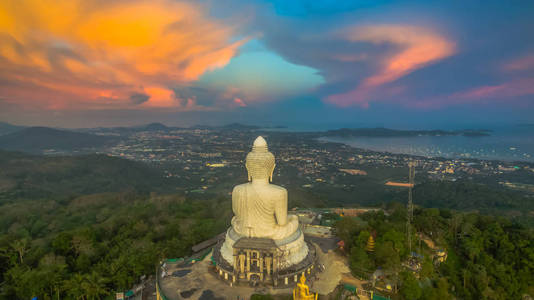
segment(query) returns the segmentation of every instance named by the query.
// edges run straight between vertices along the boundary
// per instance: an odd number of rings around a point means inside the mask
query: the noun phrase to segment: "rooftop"
[[[234,247],[235,248],[253,249],[262,250],[268,250],[278,248],[272,239],[264,238],[240,238],[239,240],[235,242]]]

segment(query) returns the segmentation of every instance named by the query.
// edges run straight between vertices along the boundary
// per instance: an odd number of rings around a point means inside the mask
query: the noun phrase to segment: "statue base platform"
[[[227,232],[225,240],[216,245],[213,251],[213,257],[216,264],[216,268],[220,278],[233,284],[246,283],[252,285],[259,283],[282,288],[294,284],[302,274],[311,275],[314,271],[316,256],[315,247],[305,241],[302,231],[298,229],[294,234],[283,240],[275,240],[264,238],[249,238],[238,235],[230,228]]]
[[[291,235],[283,239],[277,240],[272,240],[281,253],[278,263],[279,270],[281,270],[297,264],[306,258],[309,251],[309,248],[304,240],[304,235],[300,228]],[[231,226],[227,231],[225,239],[220,251],[223,259],[232,266],[234,266],[234,253],[233,246],[238,240],[247,237],[237,234]]]

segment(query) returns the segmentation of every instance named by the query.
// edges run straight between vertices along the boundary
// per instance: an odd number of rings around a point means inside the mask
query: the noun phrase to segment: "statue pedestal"
[[[308,247],[304,240],[304,236],[301,230],[299,228],[297,231],[288,237],[280,240],[273,240],[280,253],[277,263],[278,269],[282,270],[299,263],[305,259],[308,254]],[[227,232],[224,243],[221,248],[221,255],[224,260],[235,268],[240,266],[235,266],[234,251],[234,244],[240,239],[245,237],[238,234],[230,227]]]
[[[304,240],[303,234],[299,229],[294,234],[287,238],[282,240],[276,240],[265,238],[250,238],[239,235],[231,228],[226,232],[226,239],[222,241],[214,248],[213,253],[216,268],[220,278],[226,278],[227,275],[234,284],[244,284],[254,286],[259,283],[278,288],[286,288],[297,281],[297,277],[306,274],[313,274],[316,255],[315,247]]]

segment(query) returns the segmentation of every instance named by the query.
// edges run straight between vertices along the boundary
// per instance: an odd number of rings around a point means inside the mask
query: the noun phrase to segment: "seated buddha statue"
[[[306,285],[306,279],[303,272],[300,278],[299,282],[293,291],[293,299],[296,300],[316,300],[317,298],[317,292],[315,295],[314,293],[310,293],[308,285]]]
[[[270,183],[275,166],[275,159],[273,154],[268,151],[268,147],[264,138],[260,136],[253,143],[252,151],[246,156],[246,166],[249,182],[247,183],[235,186],[232,193],[232,208],[235,215],[232,220],[232,226],[235,232],[242,236],[264,238],[270,238],[275,240],[282,239],[291,235],[298,229],[298,217],[294,215],[287,215],[287,189]]]

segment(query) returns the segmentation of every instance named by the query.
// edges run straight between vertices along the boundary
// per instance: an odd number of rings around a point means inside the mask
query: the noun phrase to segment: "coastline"
[[[464,152],[449,150],[451,146],[445,150],[440,148],[441,146],[446,147],[449,145],[433,145],[430,143],[426,144],[420,139],[426,137],[353,137],[349,138],[341,137],[328,137],[322,136],[315,139],[317,141],[343,144],[361,150],[389,154],[415,156],[413,157],[429,158],[454,159],[484,161],[496,161],[508,163],[514,163],[512,162],[534,164],[534,155],[527,153],[523,156],[517,149],[508,151],[518,153],[518,156],[510,155],[504,155],[488,150],[481,155],[477,153]],[[414,139],[418,139],[423,143],[415,144],[409,144]],[[433,138],[446,139],[450,137],[435,137]],[[465,139],[471,139],[468,137],[461,137]],[[440,141],[446,144],[446,140]],[[500,147],[502,151],[507,149]]]

